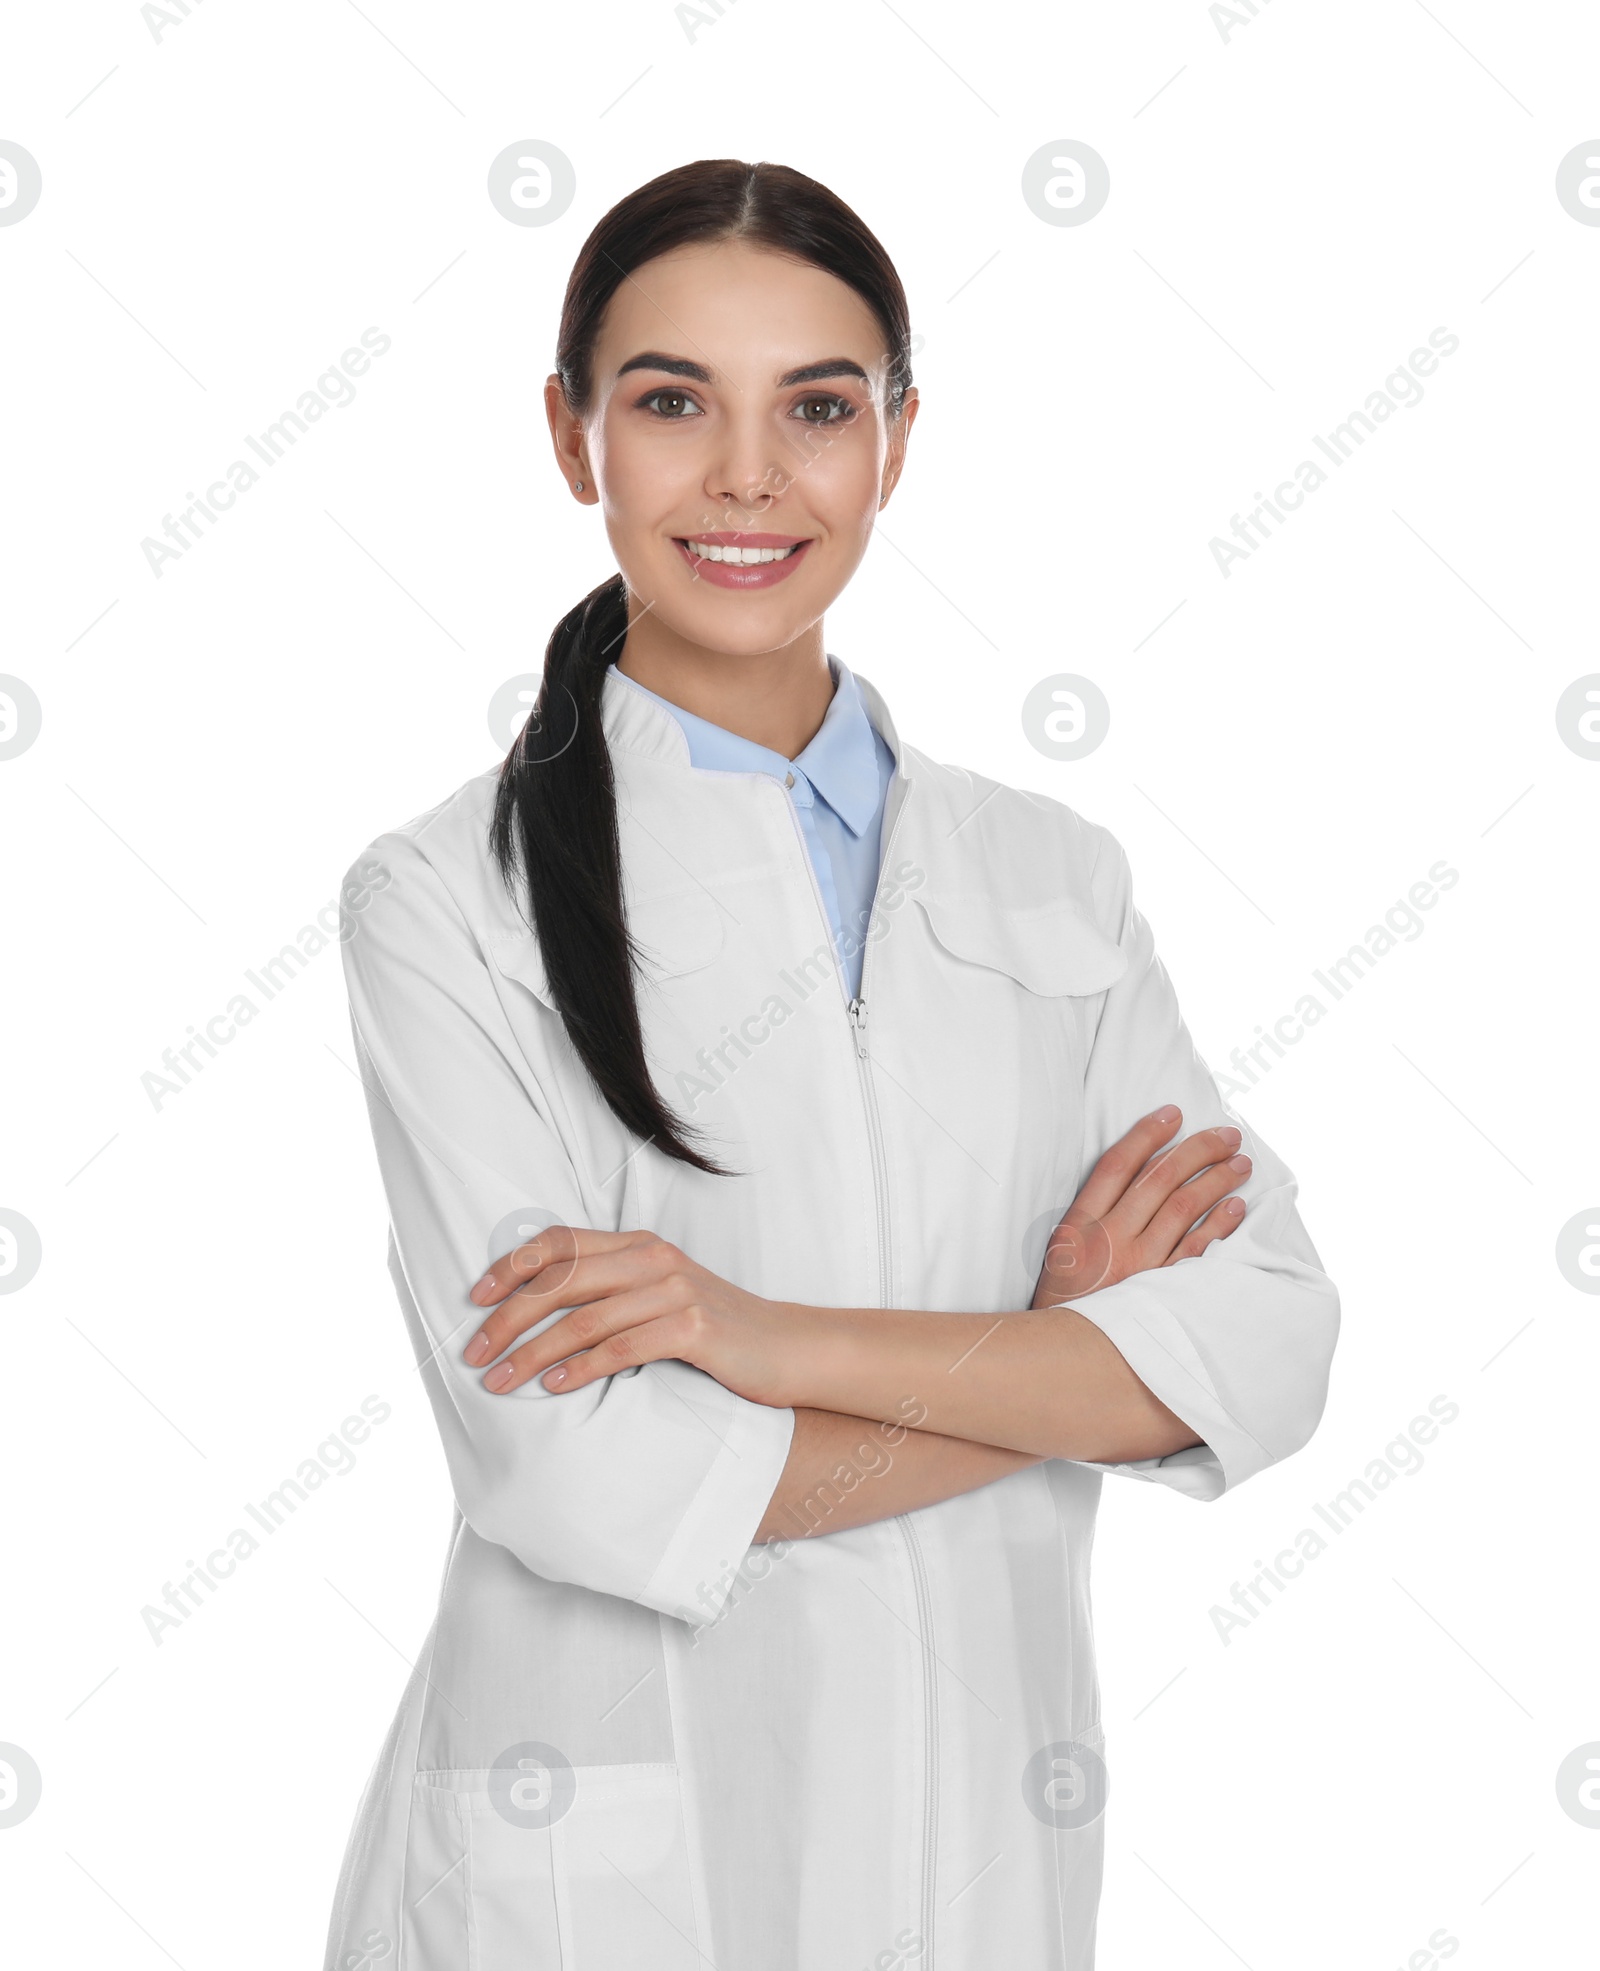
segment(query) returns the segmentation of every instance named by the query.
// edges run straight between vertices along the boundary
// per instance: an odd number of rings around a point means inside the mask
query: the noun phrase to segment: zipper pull
[[[849,1015],[855,1030],[858,1057],[867,1058],[866,1024],[867,1018],[867,1006],[865,1000],[858,997],[849,1001]]]

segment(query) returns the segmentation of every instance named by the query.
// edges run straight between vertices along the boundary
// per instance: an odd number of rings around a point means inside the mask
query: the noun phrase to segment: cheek
[[[790,469],[809,509],[841,533],[868,528],[876,513],[887,451],[876,424],[867,418],[835,433],[822,427],[797,429]]]
[[[819,449],[793,467],[793,480],[785,499],[776,503],[780,509],[786,505],[794,517],[795,530],[819,533],[830,568],[840,581],[862,561],[878,517],[882,477],[877,448],[867,439],[854,442],[838,441],[833,449]]]
[[[588,453],[602,489],[608,526],[641,536],[676,516],[675,499],[683,484],[696,484],[693,469],[696,448],[678,438],[676,443],[651,442],[651,437],[622,417],[608,418],[589,436]]]
[[[672,535],[716,524],[711,518],[699,520],[705,503],[703,471],[690,468],[692,448],[686,445],[668,448],[641,444],[624,434],[590,453],[602,490],[602,518],[616,562],[633,587],[649,591],[679,559]]]

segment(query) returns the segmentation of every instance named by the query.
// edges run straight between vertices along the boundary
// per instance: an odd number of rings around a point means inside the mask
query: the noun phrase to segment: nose
[[[742,430],[736,420],[716,456],[709,461],[704,486],[706,498],[713,506],[732,516],[724,524],[737,525],[739,516],[752,517],[765,512],[791,482],[793,476],[780,459],[770,430],[758,428]]]
[[[764,513],[775,498],[774,481],[770,475],[777,468],[769,468],[768,473],[759,475],[725,474],[708,474],[705,484],[707,504],[722,516],[725,525],[736,526],[740,521]]]

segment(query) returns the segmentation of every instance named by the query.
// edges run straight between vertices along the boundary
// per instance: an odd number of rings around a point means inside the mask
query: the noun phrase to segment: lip
[[[807,538],[770,533],[734,530],[702,532],[685,538],[694,543],[724,547],[733,546],[744,548],[778,548],[798,545]]]
[[[800,563],[812,542],[810,538],[753,532],[714,531],[674,539],[674,545],[694,576],[714,586],[740,591],[771,588],[787,578]],[[688,541],[701,545],[734,546],[745,548],[795,547],[795,551],[780,562],[743,566],[697,559],[689,552]]]

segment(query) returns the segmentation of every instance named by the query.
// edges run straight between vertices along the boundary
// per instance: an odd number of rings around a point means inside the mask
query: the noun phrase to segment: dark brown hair
[[[606,668],[621,655],[628,628],[627,588],[620,572],[593,590],[558,623],[547,645],[539,696],[501,771],[490,831],[491,848],[509,889],[517,894],[519,861],[550,992],[567,1034],[605,1101],[623,1124],[667,1155],[712,1174],[729,1174],[688,1140],[693,1130],[665,1104],[649,1076],[634,985],[637,952],[626,922],[613,774],[600,711]],[[881,325],[888,352],[886,400],[891,419],[899,419],[910,382],[909,316],[904,289],[884,249],[855,213],[824,185],[786,166],[718,158],[681,165],[638,188],[603,214],[579,252],[566,288],[555,363],[569,411],[582,417],[592,404],[594,348],[607,306],[623,279],[655,257],[685,245],[737,240],[820,267],[860,294]]]

